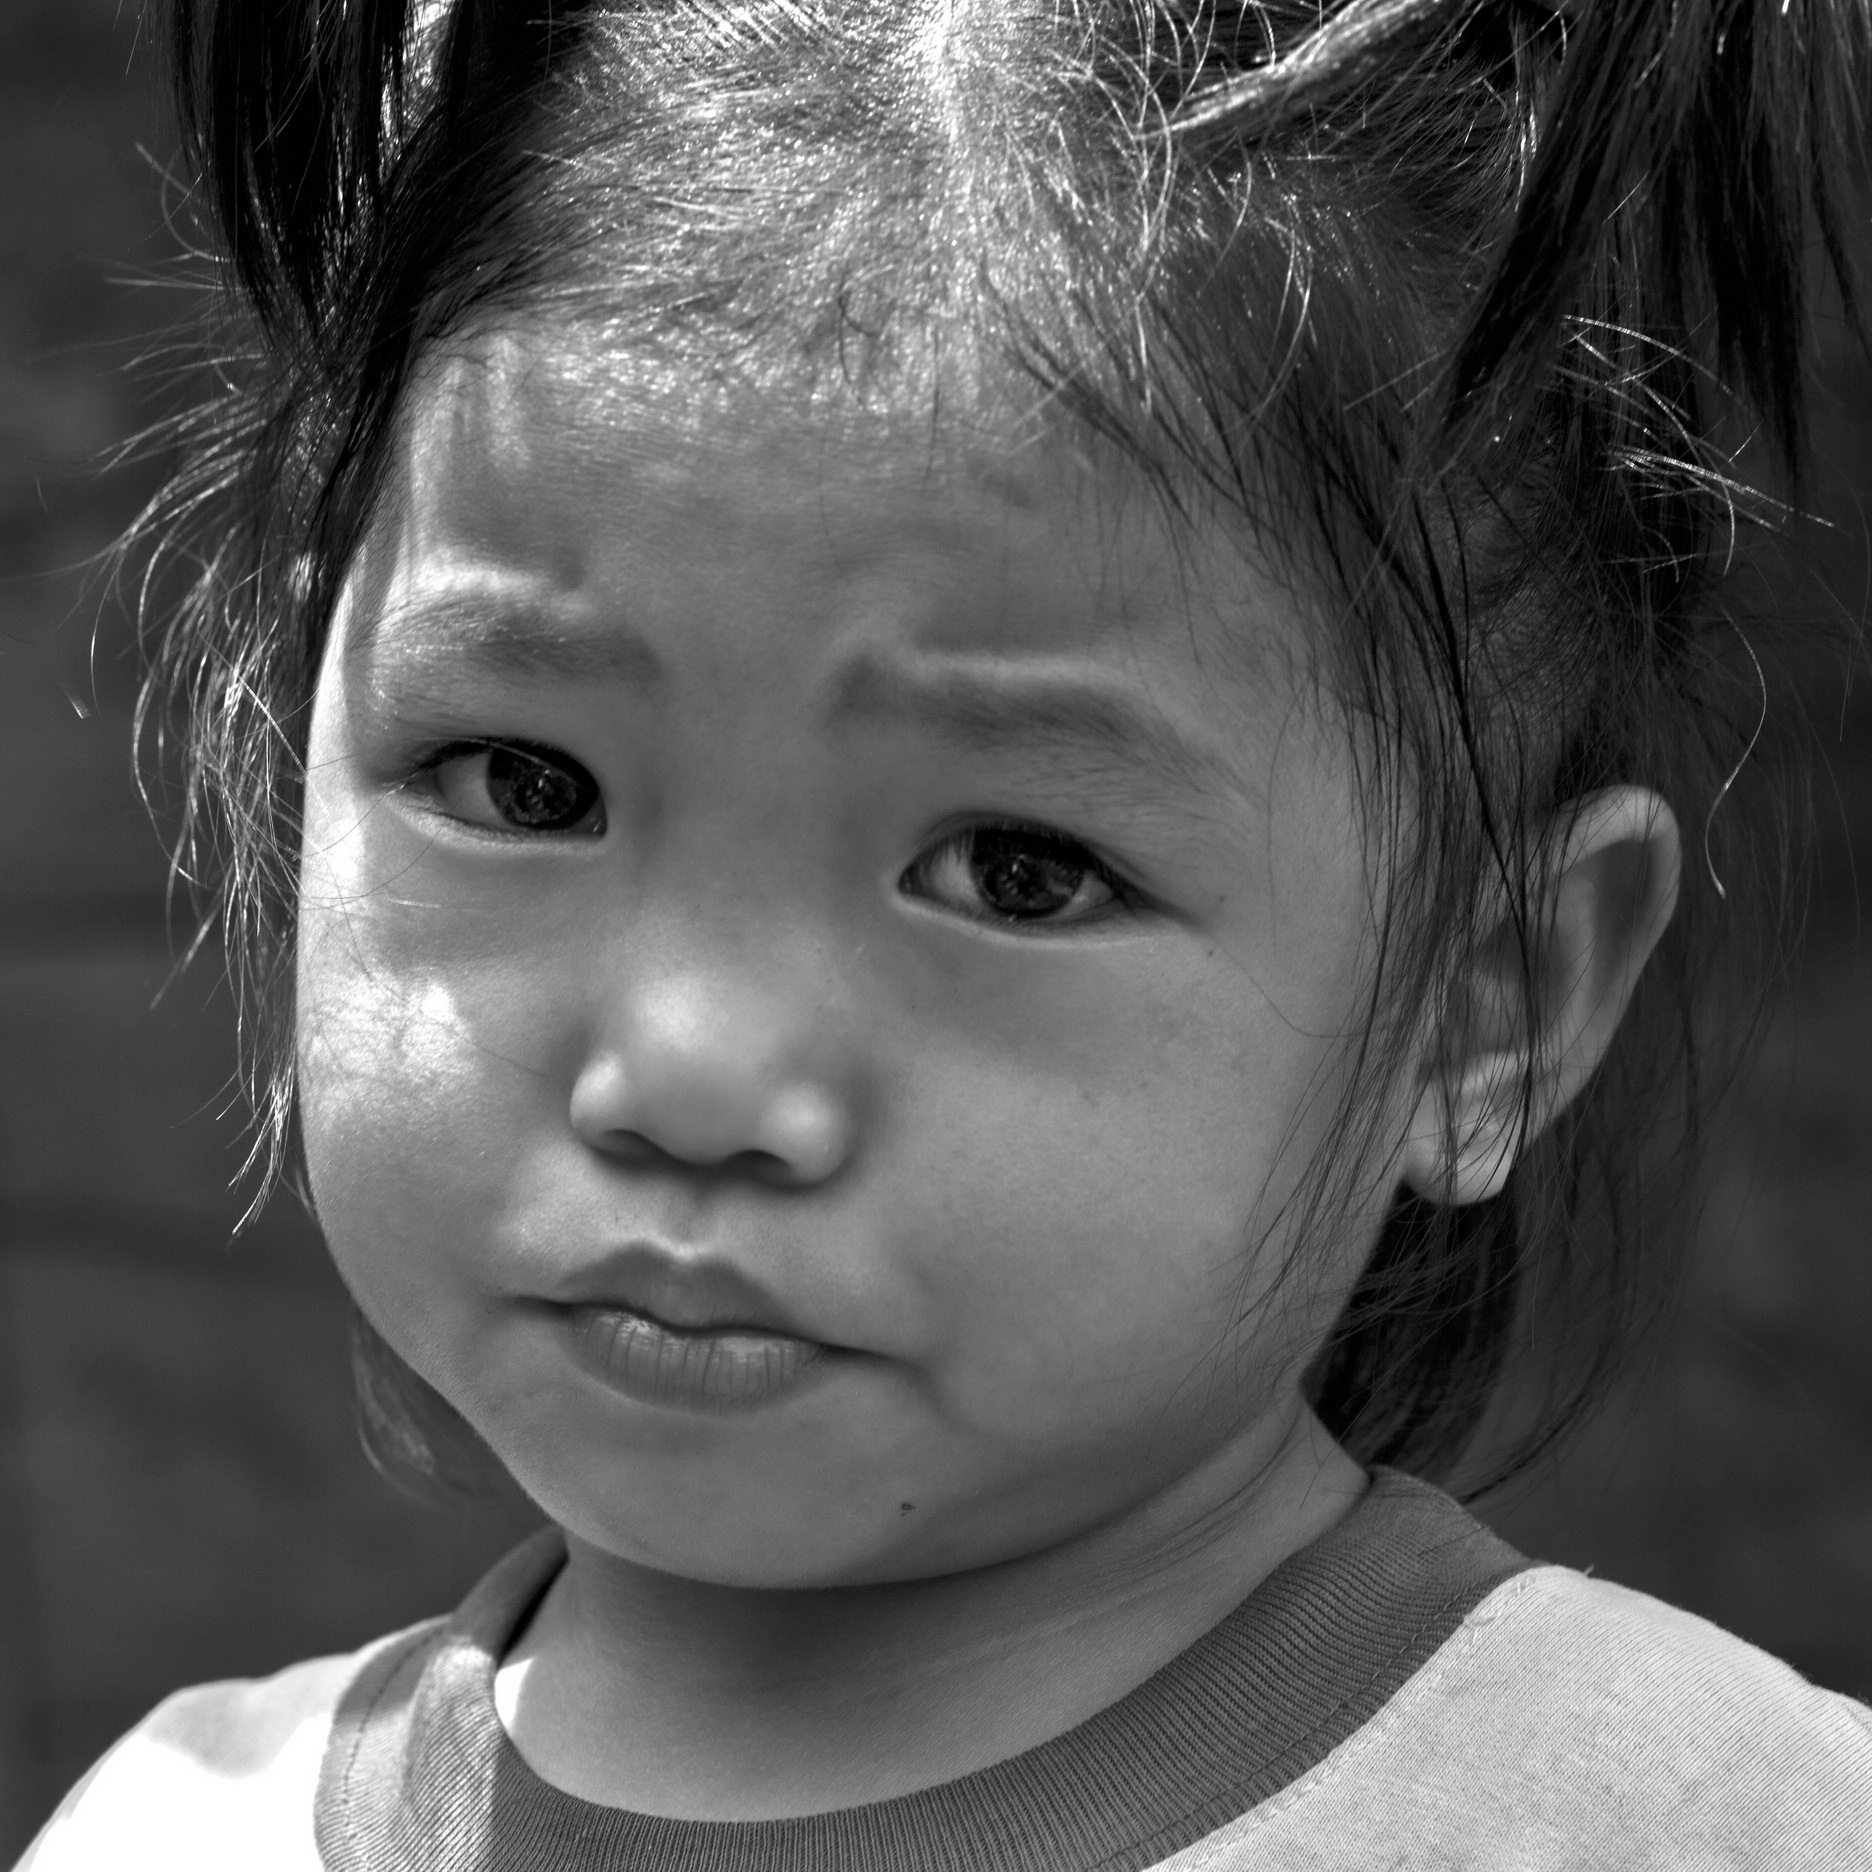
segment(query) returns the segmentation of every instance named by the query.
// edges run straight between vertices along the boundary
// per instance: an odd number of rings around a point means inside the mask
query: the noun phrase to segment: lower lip
[[[826,1347],[808,1340],[742,1328],[682,1330],[621,1308],[578,1305],[562,1311],[577,1361],[604,1385],[638,1402],[669,1408],[726,1412],[756,1408],[797,1390],[824,1359]]]

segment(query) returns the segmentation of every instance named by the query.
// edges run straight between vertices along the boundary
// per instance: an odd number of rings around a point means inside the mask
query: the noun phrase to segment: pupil
[[[589,805],[589,785],[563,768],[511,748],[495,748],[489,754],[487,782],[489,796],[499,814],[514,825],[530,829],[562,829],[582,819]]]
[[[1072,901],[1083,878],[1083,867],[1054,855],[1036,841],[983,836],[975,854],[976,882],[985,900],[1000,914],[1015,916],[1045,915],[1062,909]]]

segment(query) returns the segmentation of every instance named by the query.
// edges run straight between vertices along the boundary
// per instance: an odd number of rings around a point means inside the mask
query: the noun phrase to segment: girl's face
[[[1374,1153],[1364,1206],[1285,1280],[1282,1208],[1332,1116],[1367,984],[1368,885],[1346,749],[1298,697],[1299,608],[1223,539],[1176,543],[1147,499],[1051,453],[964,458],[913,424],[898,435],[675,398],[590,338],[487,340],[415,391],[387,495],[343,597],[315,699],[307,796],[298,996],[306,1146],[318,1208],[339,1266],[380,1333],[464,1413],[549,1514],[600,1549],[688,1577],[777,1586],[920,1576],[1031,1553],[1179,1490],[1219,1500],[1251,1478],[1300,1418],[1296,1373],[1335,1313],[1390,1194],[1389,1161]]]

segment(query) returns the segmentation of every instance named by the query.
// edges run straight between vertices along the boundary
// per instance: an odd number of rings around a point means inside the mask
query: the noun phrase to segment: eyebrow
[[[665,676],[661,660],[643,638],[619,621],[580,621],[537,594],[502,588],[500,583],[426,589],[409,601],[374,610],[360,621],[348,653],[361,660],[393,643],[392,655],[437,650],[494,675],[534,680],[581,682],[620,682],[633,688],[655,689]]]
[[[1193,738],[1132,692],[1089,675],[1001,661],[987,668],[960,663],[900,663],[867,646],[842,665],[833,679],[825,719],[832,728],[857,723],[932,731],[973,750],[992,752],[1044,749],[1064,754],[1089,752],[1131,768],[1146,768],[1190,789],[1249,793],[1241,768],[1222,751]],[[393,634],[399,652],[440,651],[493,674],[542,681],[615,682],[647,692],[662,686],[666,670],[652,646],[622,623],[579,623],[539,594],[496,582],[427,589],[407,602],[374,610],[359,622],[347,654],[365,660]]]
[[[1162,713],[1128,691],[1081,674],[1003,664],[990,669],[948,664],[904,666],[863,650],[841,669],[833,685],[827,716],[833,725],[856,722],[932,730],[969,748],[988,752],[1036,746],[1094,752],[1132,767],[1145,766],[1191,789],[1248,792],[1241,769],[1221,751],[1186,734]]]

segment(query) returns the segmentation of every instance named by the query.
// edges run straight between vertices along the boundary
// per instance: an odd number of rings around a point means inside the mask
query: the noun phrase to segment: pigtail
[[[1863,158],[1865,85],[1872,76],[1872,8],[1858,0],[1350,0],[1331,10],[1263,5],[1178,8],[1207,22],[1185,34],[1198,48],[1168,122],[1184,141],[1225,137],[1269,149],[1304,133],[1328,150],[1337,142],[1334,112],[1361,119],[1375,98],[1485,70],[1477,45],[1514,39],[1535,55],[1498,63],[1487,82],[1525,93],[1528,156],[1491,264],[1451,350],[1444,399],[1452,430],[1496,430],[1543,381],[1575,317],[1642,284],[1644,328],[1703,364],[1758,415],[1787,470],[1798,476],[1804,429],[1801,353],[1807,307],[1806,237],[1815,232],[1855,324],[1858,306],[1841,220],[1841,181]],[[1285,17],[1299,10],[1311,18],[1303,31]]]
[[[265,332],[278,338],[290,324],[320,330],[333,278],[364,219],[375,211],[388,166],[406,128],[414,0],[366,0],[365,4],[322,6],[307,0],[175,0],[170,17],[169,51],[184,142],[219,237],[218,251]]]
[[[277,344],[302,335],[323,340],[357,288],[359,268],[380,270],[381,237],[396,194],[417,190],[428,213],[449,208],[440,180],[549,72],[585,7],[577,0],[461,0],[442,6],[392,0],[170,0],[169,54],[185,152],[199,178],[218,253],[267,341]],[[417,129],[427,129],[428,174],[410,164]]]
[[[1798,478],[1803,444],[1807,234],[1816,231],[1852,317],[1857,315],[1852,273],[1841,232],[1840,181],[1862,153],[1864,84],[1872,73],[1872,10],[1861,0],[1644,0],[1622,5],[1601,2],[1558,9],[1562,56],[1526,184],[1482,295],[1456,350],[1450,374],[1450,408],[1457,417],[1534,381],[1563,340],[1568,316],[1606,297],[1644,296],[1632,324],[1713,367],[1715,378],[1754,409],[1787,470]]]
[[[1309,29],[1295,42],[1280,5],[1188,6],[1172,9],[1184,17],[1183,41],[1197,54],[1177,71],[1180,94],[1168,118],[1172,132],[1182,137],[1218,131],[1267,142],[1301,119],[1317,115],[1362,86],[1381,80],[1400,57],[1446,30],[1452,17],[1476,11],[1478,0],[1347,0],[1332,12],[1310,7]]]

